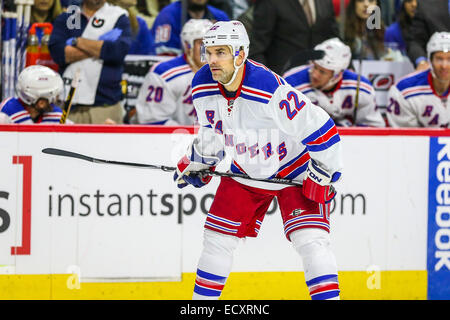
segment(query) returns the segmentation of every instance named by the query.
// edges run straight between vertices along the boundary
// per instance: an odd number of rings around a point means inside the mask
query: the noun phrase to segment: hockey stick
[[[124,162],[111,160],[100,159],[77,153],[60,149],[52,148],[41,149],[43,153],[52,155],[68,157],[83,160],[94,163],[102,164],[106,164],[126,166],[139,168],[150,169],[156,169],[168,172],[176,171],[176,167],[154,165],[148,164],[128,162]],[[231,173],[219,172],[215,171],[202,170],[195,172],[201,174],[206,174],[214,176],[237,178],[241,178],[256,181],[292,185],[297,186],[302,185],[300,182],[288,180],[289,179],[275,178],[270,180],[266,179],[258,178],[252,178],[248,176],[243,174]]]
[[[80,72],[80,69],[77,69],[73,78],[71,82],[71,86],[65,102],[64,101],[63,113],[60,120],[60,124],[64,124],[70,112],[71,107],[75,92],[78,84]]]

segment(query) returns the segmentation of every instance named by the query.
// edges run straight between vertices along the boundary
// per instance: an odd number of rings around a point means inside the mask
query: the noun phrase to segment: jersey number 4
[[[299,99],[296,93],[292,91],[289,91],[287,95],[287,100],[282,100],[279,104],[279,108],[282,109],[280,110],[285,109],[288,118],[291,120],[297,115],[298,111],[299,111],[304,107],[306,103],[302,100],[303,101],[299,102]],[[293,111],[291,108],[290,101],[293,100],[295,105]]]

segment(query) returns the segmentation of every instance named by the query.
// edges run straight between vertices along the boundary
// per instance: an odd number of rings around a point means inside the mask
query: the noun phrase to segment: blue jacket
[[[145,20],[137,15],[137,20],[139,25],[139,29],[138,34],[133,37],[130,49],[128,54],[145,55],[155,55],[154,48],[154,44],[153,37],[151,33]]]
[[[398,49],[402,51],[402,52],[406,52],[406,44],[403,38],[399,22],[394,22],[385,30],[384,41],[386,43],[395,43],[398,45]]]
[[[99,58],[103,60],[103,65],[97,90],[94,105],[112,105],[122,100],[122,95],[121,84],[123,69],[124,59],[128,52],[131,44],[131,32],[129,19],[126,15],[122,15],[117,21],[114,28],[122,29],[122,35],[115,41],[104,41]],[[88,21],[87,17],[81,14],[81,28],[68,28],[66,23],[71,14],[63,13],[54,20],[53,29],[50,39],[49,48],[52,59],[60,66],[59,71],[62,75],[66,67],[64,48],[65,48],[67,39],[74,37],[80,37],[87,25]]]

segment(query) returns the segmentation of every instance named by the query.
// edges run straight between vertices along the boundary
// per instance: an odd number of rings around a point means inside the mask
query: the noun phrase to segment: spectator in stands
[[[110,119],[116,123],[123,123],[123,108],[120,103],[123,95],[121,85],[124,59],[129,50],[131,42],[131,36],[130,23],[125,10],[117,6],[110,5],[104,0],[83,0],[81,10],[78,14],[80,25],[76,26],[73,14],[64,13],[57,17],[54,23],[54,28],[50,39],[49,48],[53,59],[59,66],[60,73],[67,79],[73,79],[76,73],[80,71],[80,81],[74,97],[69,119],[76,123],[93,123],[100,124]]]
[[[34,0],[34,3],[31,8],[30,25],[34,23],[48,22],[53,23],[54,19],[63,12],[60,1],[58,0]]]
[[[322,42],[326,39],[339,36],[339,29],[335,18],[332,0],[315,1],[311,0],[303,0],[299,1],[295,0],[288,1],[266,0],[257,0],[255,3],[252,30],[250,37],[250,43],[249,58],[265,65],[277,73],[281,74],[286,69],[286,65],[290,64],[290,60],[294,55],[313,48],[317,44]]]
[[[247,8],[243,11],[239,11],[239,13],[236,18],[234,19],[239,21],[243,24],[246,29],[248,36],[251,37],[253,21],[253,17],[255,4],[257,0],[247,0]]]
[[[351,47],[353,59],[376,60],[382,59],[385,53],[384,42],[384,23],[380,16],[374,16],[373,23],[379,22],[379,27],[377,24],[368,26],[368,19],[373,14],[378,14],[372,10],[377,6],[379,9],[379,4],[378,0],[350,0],[346,11],[346,15],[344,37],[344,42]]]
[[[66,11],[70,6],[74,5],[75,6],[79,6],[79,8],[82,4],[82,0],[60,0],[61,6],[63,9],[63,11]]]
[[[432,35],[436,32],[450,32],[450,3],[446,0],[420,0],[410,28],[410,32],[406,35],[407,51],[409,57],[416,67],[417,71],[428,69],[430,67],[429,62],[426,57],[426,45]]]
[[[213,7],[224,12],[230,19],[233,15],[233,9],[234,1],[236,0],[208,0],[207,3]]]
[[[183,50],[180,38],[181,29],[185,22],[191,19],[207,19],[213,22],[218,21],[228,21],[229,19],[226,13],[207,4],[209,0],[188,0],[184,1],[176,1],[165,7],[158,15],[152,28],[152,34],[154,39],[156,55],[166,55],[175,56],[181,54]],[[186,8],[182,7],[185,2]],[[183,17],[182,12],[186,12]]]
[[[59,74],[45,66],[37,65],[33,65],[22,70],[18,77],[16,91],[18,96],[6,99],[0,106],[0,124],[8,123],[25,124],[41,123],[44,124],[59,123],[62,115],[62,111],[56,104],[63,89],[63,82]]]
[[[204,35],[213,25],[211,21],[207,19],[190,19],[183,27],[181,35],[184,50],[184,54],[166,61],[154,65],[146,76],[140,90],[137,100],[136,106],[137,122],[141,124],[188,125],[192,125],[196,123],[197,117],[192,101],[191,90],[191,84],[194,74],[205,64],[201,60],[201,52],[202,39]]]
[[[380,112],[377,108],[375,98],[375,91],[370,81],[362,76],[359,83],[357,74],[347,69],[349,67],[351,59],[351,49],[337,38],[331,38],[313,48],[324,53],[324,57],[312,61],[313,64],[297,67],[286,72],[283,76],[288,83],[303,93],[315,104],[323,108],[330,116],[338,126],[362,126],[385,127],[385,122]]]
[[[333,4],[334,12],[336,17],[339,17],[341,13],[342,8],[341,7],[342,0],[332,0]],[[344,0],[344,10],[348,5],[350,0]]]
[[[148,55],[155,54],[153,50],[153,39],[150,31],[145,20],[141,17],[139,17],[136,7],[136,0],[106,0],[111,4],[119,6],[126,10],[127,10],[130,22],[132,38],[131,46],[128,54],[144,55]]]
[[[387,119],[390,126],[395,127],[443,127],[448,128],[450,123],[450,102],[449,98],[450,86],[450,32],[436,32],[430,39],[427,45],[427,55],[431,68],[410,74],[391,87],[389,91],[389,104],[387,108]]]
[[[250,6],[255,0],[227,0],[229,1],[232,8],[232,13],[228,16],[233,20],[235,20],[243,14],[248,10]]]
[[[406,36],[410,31],[410,27],[417,8],[418,0],[403,0],[400,5],[398,9],[396,21],[387,28],[385,32],[384,39],[385,45],[389,46],[390,48],[399,50],[403,55],[406,55],[406,44],[404,40]]]
[[[138,12],[138,16],[142,18],[146,21],[148,29],[151,29],[153,25],[154,21],[161,10],[166,6],[170,4],[174,0],[136,0],[136,9]]]

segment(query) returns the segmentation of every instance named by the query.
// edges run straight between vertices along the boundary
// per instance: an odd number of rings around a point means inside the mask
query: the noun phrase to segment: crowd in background
[[[106,34],[101,35],[101,39],[118,42],[116,46],[102,46],[97,43],[81,40],[81,31],[75,32],[64,27],[70,17],[67,12],[73,5],[82,8],[82,24],[85,29],[92,8],[103,0],[35,0],[31,14],[31,22],[49,22],[55,25],[49,46],[52,57],[59,66],[62,77],[72,64],[78,63],[85,68],[91,65],[81,60],[88,58],[103,58],[98,91],[94,99],[77,104],[78,108],[93,106],[112,106],[117,104],[123,95],[118,75],[122,75],[125,56],[130,54],[143,55],[176,56],[183,54],[183,48],[180,38],[182,27],[190,19],[207,19],[213,22],[223,20],[239,20],[245,25],[250,38],[249,58],[261,63],[281,75],[293,67],[306,64],[311,60],[311,51],[317,45],[328,39],[336,37],[351,48],[352,59],[392,61],[410,61],[416,70],[424,70],[430,67],[426,52],[426,44],[435,31],[450,31],[450,1],[446,0],[175,0],[106,0],[110,4],[122,9],[116,13],[126,12],[126,21]],[[113,122],[108,115],[101,123],[123,123],[116,118]],[[77,47],[66,49],[76,38],[80,40]],[[63,46],[60,39],[66,39]]]
[[[108,2],[126,9],[129,17],[134,42],[128,54],[138,54],[149,55],[158,54],[175,55],[181,51],[181,44],[173,42],[179,46],[169,46],[158,51],[162,41],[154,41],[158,37],[164,37],[164,32],[160,27],[168,23],[173,27],[170,31],[179,37],[182,25],[190,18],[209,18],[213,21],[224,20],[239,20],[244,24],[252,41],[252,56],[265,62],[277,72],[277,65],[285,63],[300,50],[312,49],[315,45],[333,36],[339,36],[352,50],[353,59],[359,59],[401,61],[406,58],[415,58],[414,52],[408,52],[408,43],[412,51],[417,40],[424,47],[423,40],[424,36],[429,38],[436,25],[442,28],[450,23],[446,21],[433,21],[434,14],[425,12],[426,5],[420,6],[421,0],[324,0],[312,1],[312,24],[303,22],[308,20],[302,7],[303,0],[177,0],[108,0]],[[52,22],[71,5],[81,6],[82,0],[36,0],[32,9],[31,22]],[[379,8],[379,12],[368,10],[375,5]],[[417,11],[418,16],[412,29],[412,23]],[[393,49],[400,51],[401,55],[392,54]],[[201,9],[204,2],[208,5],[206,11]],[[366,21],[372,17],[373,27]],[[168,13],[175,12],[176,16],[168,17]],[[282,48],[292,46],[286,52]],[[185,16],[180,15],[184,8]],[[446,5],[446,0],[439,1]],[[271,63],[272,58],[278,62]],[[430,12],[435,12],[435,7]]]

